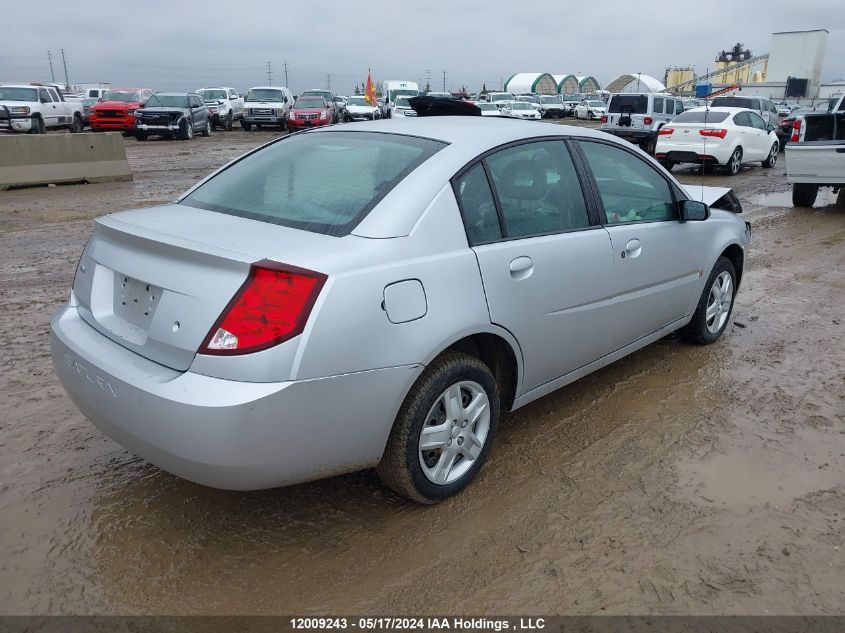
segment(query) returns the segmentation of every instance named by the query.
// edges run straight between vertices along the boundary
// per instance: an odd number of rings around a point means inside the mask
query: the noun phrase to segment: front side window
[[[52,100],[47,90],[45,89],[40,89],[39,92],[39,97],[41,102],[44,103],[48,103],[52,102]]]
[[[565,144],[561,141],[541,141],[507,148],[486,158],[500,203],[503,220],[508,238],[532,236],[584,228],[590,225],[583,195],[575,168]]]
[[[470,245],[475,245],[495,241],[501,239],[502,235],[495,203],[482,163],[478,163],[454,181],[454,187],[463,215],[468,238]]]
[[[669,184],[655,168],[625,150],[602,143],[582,141],[580,145],[585,155],[597,185],[608,224],[670,220],[676,218],[675,204]]]
[[[674,114],[680,114],[684,112],[684,107],[682,102],[675,99],[674,104],[675,102]]]
[[[267,146],[241,159],[200,186],[180,202],[185,205],[334,236],[347,235],[398,184],[422,163],[447,145],[440,141],[395,134],[329,131],[331,132],[297,134]]]

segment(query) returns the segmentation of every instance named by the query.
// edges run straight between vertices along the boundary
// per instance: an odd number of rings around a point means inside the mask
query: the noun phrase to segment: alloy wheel
[[[731,274],[727,271],[723,271],[717,276],[712,285],[708,297],[705,318],[708,331],[713,334],[719,332],[724,326],[729,316],[733,300],[733,282]]]
[[[475,381],[461,381],[450,386],[439,396],[430,410],[421,431],[419,441],[419,460],[421,468],[427,479],[438,485],[449,484],[459,479],[470,470],[481,453],[489,434],[491,417],[490,404],[486,391]]]

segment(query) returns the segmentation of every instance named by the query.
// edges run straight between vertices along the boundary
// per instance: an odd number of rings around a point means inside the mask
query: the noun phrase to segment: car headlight
[[[277,115],[282,116],[284,115],[284,108],[276,108],[275,112],[276,112]]]
[[[127,111],[128,115],[134,115],[137,109],[128,109]]]
[[[134,114],[134,115],[136,118],[140,118],[142,114],[140,110],[136,110]]]
[[[13,107],[9,109],[11,115],[29,115],[31,109],[27,106],[19,106],[17,107]]]

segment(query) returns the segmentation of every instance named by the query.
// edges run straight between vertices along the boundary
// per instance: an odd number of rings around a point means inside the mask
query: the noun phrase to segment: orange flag
[[[368,69],[368,76],[367,81],[365,87],[365,99],[371,106],[376,107],[377,105],[377,96],[375,86],[372,77],[370,69]]]

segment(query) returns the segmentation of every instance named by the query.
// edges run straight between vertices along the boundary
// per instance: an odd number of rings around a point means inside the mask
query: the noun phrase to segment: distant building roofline
[[[829,30],[825,29],[808,29],[804,30],[785,31],[777,32],[773,32],[772,35],[784,34],[803,33],[820,32],[824,32],[829,34]]]

